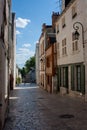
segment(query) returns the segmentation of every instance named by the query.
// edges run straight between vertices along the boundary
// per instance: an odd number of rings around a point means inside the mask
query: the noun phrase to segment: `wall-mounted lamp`
[[[78,40],[79,39],[80,33],[78,32],[79,28],[79,24],[81,26],[82,30],[82,39],[83,49],[84,47],[84,28],[81,22],[75,22],[73,25],[73,27],[75,31],[74,36],[75,34],[75,40]]]

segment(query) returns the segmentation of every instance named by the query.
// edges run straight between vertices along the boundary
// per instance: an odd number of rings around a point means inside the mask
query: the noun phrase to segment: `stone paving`
[[[58,94],[50,94],[44,90],[38,87],[34,84],[21,84],[12,91],[10,97],[10,106],[8,118],[7,117],[6,122],[3,130],[87,130],[87,103],[85,103],[82,99],[78,98],[75,98],[67,96],[62,96]]]

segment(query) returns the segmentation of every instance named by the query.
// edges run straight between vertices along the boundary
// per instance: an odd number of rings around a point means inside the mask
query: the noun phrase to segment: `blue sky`
[[[59,10],[58,11],[59,6],[57,0],[12,0],[12,12],[15,12],[16,14],[16,34],[17,40],[16,55],[16,59],[17,63],[20,68],[24,66],[26,60],[28,59],[35,54],[35,49],[36,43],[39,39],[41,32],[43,22],[44,23],[51,25],[51,20],[52,12],[58,12]]]

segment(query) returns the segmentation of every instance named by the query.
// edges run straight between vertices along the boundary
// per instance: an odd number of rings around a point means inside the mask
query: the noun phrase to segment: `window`
[[[44,39],[41,44],[41,54],[44,54]]]
[[[76,5],[76,3],[72,8],[72,18],[75,18],[77,14]]]
[[[59,33],[59,25],[57,25],[57,33]]]
[[[73,52],[78,50],[78,40],[75,40],[75,33],[72,33],[72,50]]]
[[[82,92],[84,95],[85,91],[85,66],[83,64],[79,64],[77,65],[75,64],[71,66],[71,90],[76,91]]]
[[[62,20],[62,28],[64,28],[66,26],[65,21],[65,17],[63,17]]]
[[[57,61],[57,44],[55,42],[54,47],[54,66],[56,69]]]
[[[66,55],[67,54],[66,45],[66,37],[63,41],[62,39],[62,55]]]

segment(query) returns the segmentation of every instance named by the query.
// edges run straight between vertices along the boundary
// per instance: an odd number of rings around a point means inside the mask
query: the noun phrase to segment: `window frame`
[[[75,39],[75,33],[73,31],[72,36],[72,51],[74,52],[78,51],[78,40]]]
[[[67,46],[66,39],[65,37],[62,41],[62,54],[63,56],[67,55]]]

